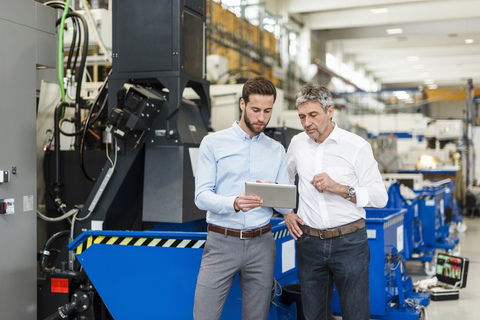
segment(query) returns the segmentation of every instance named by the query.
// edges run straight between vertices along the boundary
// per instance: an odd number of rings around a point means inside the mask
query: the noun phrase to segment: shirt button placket
[[[315,174],[317,174],[323,172],[323,146],[321,145],[320,144],[317,148],[315,156]]]

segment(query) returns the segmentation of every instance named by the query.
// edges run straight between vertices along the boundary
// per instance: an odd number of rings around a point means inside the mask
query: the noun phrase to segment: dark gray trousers
[[[209,231],[207,237],[196,287],[194,309],[194,320],[211,320],[220,319],[225,302],[236,274],[239,273],[240,286],[242,294],[242,320],[256,320],[267,319],[270,302],[276,253],[276,247],[272,232],[270,231],[258,237],[243,240],[239,238],[224,235]]]

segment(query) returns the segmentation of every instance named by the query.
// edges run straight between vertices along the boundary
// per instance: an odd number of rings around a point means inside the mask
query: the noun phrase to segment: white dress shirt
[[[359,136],[340,128],[335,124],[334,129],[323,143],[319,144],[312,139],[304,132],[300,133],[293,137],[287,152],[288,168],[290,181],[293,182],[297,173],[299,177],[298,187],[299,193],[299,203],[297,213],[307,226],[319,229],[331,228],[347,224],[366,217],[364,207],[376,207],[381,208],[386,205],[388,198],[387,191],[378,168],[378,164],[374,158],[370,144]],[[356,194],[356,204],[347,200],[342,196],[325,191],[321,194],[310,182],[314,176],[325,171],[335,182],[347,186],[354,187]]]

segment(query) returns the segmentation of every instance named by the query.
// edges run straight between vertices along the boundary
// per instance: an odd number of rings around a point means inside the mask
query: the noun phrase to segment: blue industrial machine
[[[441,189],[445,190],[444,197],[444,203],[446,222],[450,227],[450,230],[455,230],[459,232],[463,232],[466,230],[466,226],[463,222],[463,216],[461,207],[459,203],[455,201],[453,193],[455,186],[455,180],[449,178],[445,179],[436,181],[431,181],[429,184],[425,185],[423,189],[432,191]]]
[[[400,186],[398,182],[394,182],[390,186],[388,190],[389,199],[386,208],[405,208],[407,210],[404,216],[404,250],[403,255],[404,259],[424,262],[425,272],[429,275],[433,275],[434,271],[432,262],[435,254],[435,249],[427,248],[427,247],[423,239],[422,222],[420,215],[420,196],[417,194],[411,198],[405,199],[400,192]]]
[[[409,199],[405,199],[400,192],[400,186],[398,182],[393,182],[388,189],[388,196],[389,196],[387,204],[384,208],[398,209],[405,208],[407,210],[404,216],[404,253],[403,255],[405,259],[409,259],[415,256],[421,255],[423,256],[425,245],[422,238],[421,229],[421,223],[419,215],[419,204],[418,195]]]
[[[413,292],[413,284],[411,279],[406,277],[404,250],[404,219],[407,209],[396,209],[366,209],[367,232],[370,251],[370,269],[369,273],[370,309],[372,319],[387,319],[391,320],[402,319],[410,319],[415,320],[424,319],[425,314],[424,310],[431,300],[429,294]],[[341,314],[338,296],[335,292],[332,304],[332,309],[335,315]]]
[[[453,250],[458,243],[459,239],[449,237],[449,226],[445,220],[445,189],[441,188],[440,189],[428,190],[414,190],[419,196],[420,205],[419,206],[420,216],[422,223],[422,233],[423,239],[428,249],[436,250],[434,249]]]
[[[116,320],[147,319],[191,319],[193,315],[193,305],[196,280],[206,239],[206,225],[204,219],[182,224],[160,223],[151,231],[85,231],[70,244],[69,248],[74,251],[94,286],[97,290],[111,314]],[[294,240],[290,236],[282,218],[272,218],[272,229],[277,247],[277,256],[274,275],[278,288],[287,284],[298,282],[295,258]],[[222,319],[241,319],[241,295],[238,278],[236,278],[226,302]],[[277,292],[272,292],[272,307],[269,314],[269,319],[297,319],[295,306],[287,307],[278,302]]]
[[[450,225],[453,221],[453,217],[455,210],[455,206],[452,194],[454,183],[451,179],[443,179],[445,180],[431,182],[419,190],[414,190],[415,196],[410,199],[405,199],[400,192],[399,182],[392,183],[389,188],[389,201],[387,205],[388,208],[407,208],[408,212],[405,216],[405,253],[404,257],[408,260],[424,261],[425,273],[429,275],[435,275],[435,254],[436,250],[444,250],[450,252],[459,252],[460,248],[458,239],[449,236],[450,230]],[[455,219],[461,223],[462,217],[461,215]],[[448,212],[449,218],[445,212]]]
[[[442,189],[444,190],[444,204],[447,223],[454,227],[450,229],[460,232],[465,232],[466,226],[463,222],[463,216],[462,209],[459,203],[456,202],[453,195],[459,172],[458,170],[434,169],[428,170],[403,170],[399,171],[398,176],[412,174],[420,174],[428,179],[428,183],[422,185],[422,188],[412,188],[415,190],[428,190],[430,191]],[[464,183],[461,180],[460,183]]]

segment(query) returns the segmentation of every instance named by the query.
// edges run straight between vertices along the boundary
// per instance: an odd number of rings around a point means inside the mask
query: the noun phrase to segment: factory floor
[[[470,261],[467,279],[467,284],[465,288],[460,289],[459,300],[431,301],[426,310],[427,312],[426,319],[435,320],[470,320],[479,319],[478,313],[480,302],[480,250],[479,246],[480,240],[480,217],[476,217],[464,217],[464,222],[467,226],[467,230],[463,233],[455,232],[450,233],[450,237],[459,238],[460,250],[459,256],[468,258]],[[413,282],[430,278],[425,273],[423,262],[413,261],[407,261],[406,265],[407,276],[411,277]],[[334,319],[340,320],[342,317],[334,317]]]
[[[478,313],[480,301],[480,249],[478,244],[480,243],[480,217],[476,217],[464,217],[464,222],[467,226],[467,230],[463,233],[455,232],[451,233],[450,237],[459,238],[460,250],[459,256],[468,258],[470,261],[467,279],[467,284],[465,288],[460,289],[459,300],[437,301],[431,301],[427,309],[427,319],[438,320],[468,320],[479,319]],[[425,275],[423,263],[415,261],[407,261],[407,275],[411,277],[414,282],[429,277]]]

